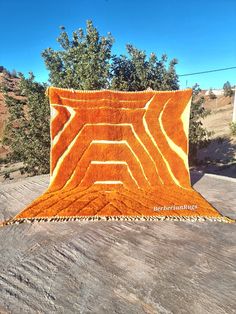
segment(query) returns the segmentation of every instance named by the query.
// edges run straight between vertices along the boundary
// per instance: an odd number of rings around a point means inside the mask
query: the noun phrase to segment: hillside
[[[15,77],[8,72],[3,71],[5,72],[0,72],[0,158],[4,158],[6,155],[8,151],[8,149],[1,144],[1,141],[3,137],[4,128],[6,124],[8,115],[8,111],[5,103],[3,94],[1,90],[1,89],[4,84],[7,88],[9,96],[13,96],[19,99],[23,97],[16,95],[17,87],[19,83],[19,78]]]
[[[232,121],[234,96],[232,97],[226,97],[222,95],[218,95],[216,99],[210,99],[207,95],[205,98],[205,108],[211,110],[211,114],[205,118],[202,122],[204,127],[209,131],[214,132],[212,136],[211,140],[207,146],[199,150],[197,156],[199,164],[198,168],[205,172],[217,174],[236,178],[236,137],[231,135],[229,125]]]
[[[209,99],[207,96],[205,99],[205,108],[211,110],[211,114],[204,119],[203,122],[204,126],[210,131],[214,131],[216,133],[212,136],[215,137],[230,136],[230,132],[229,123],[232,121],[233,109],[234,96],[230,97],[221,96],[217,96],[217,98],[215,99]]]

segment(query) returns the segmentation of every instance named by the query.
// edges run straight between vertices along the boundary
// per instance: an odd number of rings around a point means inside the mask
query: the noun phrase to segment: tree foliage
[[[72,39],[69,38],[69,36],[64,27],[61,27],[61,34],[57,39],[62,49],[58,51],[49,48],[43,51],[42,55],[44,59],[46,66],[49,71],[49,80],[52,85],[63,88],[86,89],[104,89],[108,87],[109,81],[109,74],[111,54],[111,50],[113,42],[112,36],[108,32],[108,36],[100,36],[98,30],[93,25],[91,21],[87,21],[86,34],[84,32],[81,28],[73,32]]]
[[[191,164],[195,163],[196,159],[196,155],[199,148],[205,145],[212,134],[211,132],[207,131],[207,129],[203,127],[202,119],[203,119],[208,115],[210,114],[210,111],[205,109],[204,106],[204,97],[200,95],[201,90],[197,84],[193,87],[193,94],[190,112],[189,136],[189,155],[190,162]]]
[[[153,52],[148,59],[145,52],[136,48],[131,45],[127,45],[126,47],[128,54],[128,56],[123,55],[119,56],[113,56],[112,60],[111,69],[111,88],[120,90],[129,91],[141,91],[150,88],[154,90],[175,90],[179,88],[178,81],[178,77],[175,70],[175,66],[177,63],[176,59],[171,60],[167,68],[166,64],[168,59],[166,55],[162,55],[161,59],[159,61],[157,57]]]
[[[209,98],[212,99],[212,100],[217,98],[217,97],[214,93],[212,89],[212,87],[209,91]]]
[[[4,66],[0,65],[0,73],[1,73],[6,70]]]
[[[228,97],[229,96],[230,98],[233,94],[234,93],[232,89],[231,85],[229,81],[227,81],[223,86],[224,92],[224,96]]]
[[[231,122],[229,125],[231,134],[233,135],[231,136],[236,136],[236,122]]]
[[[63,26],[57,40],[61,46],[59,50],[48,48],[41,53],[49,73],[49,79],[50,85],[65,88],[98,90],[103,89],[114,89],[128,91],[140,91],[149,88],[156,90],[175,90],[179,88],[177,75],[175,69],[177,63],[176,59],[168,61],[167,55],[162,55],[159,60],[154,52],[148,57],[144,51],[138,49],[131,45],[126,46],[128,54],[118,56],[111,53],[114,40],[110,33],[102,37],[91,21],[87,21],[86,30],[79,29],[74,31],[71,39]],[[5,101],[9,109],[10,117],[5,132],[4,144],[10,146],[11,152],[9,157],[11,161],[24,161],[24,170],[32,174],[49,173],[49,165],[50,136],[49,125],[49,99],[45,96],[46,84],[37,83],[32,72],[28,79],[21,74],[17,74],[20,78],[19,89],[16,94],[21,97],[14,97],[5,92]],[[202,105],[202,100],[194,100],[191,108],[190,139],[190,151],[207,136],[207,131],[203,128],[200,120],[206,113]]]
[[[22,74],[19,74],[20,80],[18,94],[21,97],[10,96],[5,89],[5,102],[8,108],[10,115],[6,126],[3,144],[8,146],[11,148],[11,152],[8,157],[11,162],[15,162],[22,161],[24,164],[23,170],[33,175],[47,173],[49,172],[49,155],[50,141],[49,118],[50,113],[48,99],[45,94],[46,85],[35,82],[33,74],[31,72],[29,78],[25,78]]]
[[[131,91],[144,90],[150,88],[157,90],[174,90],[179,88],[178,83],[178,77],[175,71],[176,59],[171,60],[167,67],[167,56],[163,54],[159,61],[154,53],[147,59],[146,53],[130,45],[126,45],[128,56],[123,55],[119,56],[110,54],[114,40],[110,33],[106,36],[100,36],[99,32],[93,25],[92,21],[87,21],[85,34],[81,28],[73,32],[71,39],[63,26],[61,32],[57,40],[61,46],[61,50],[56,51],[51,48],[45,49],[42,54],[47,68],[49,71],[49,80],[52,85],[65,88],[84,89],[105,89],[109,88],[114,89]]]

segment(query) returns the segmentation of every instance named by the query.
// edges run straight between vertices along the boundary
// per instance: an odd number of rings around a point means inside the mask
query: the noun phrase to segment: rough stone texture
[[[131,314],[144,313],[204,313],[225,314],[236,313],[236,288],[235,283],[236,241],[235,224],[230,224],[206,222],[202,223],[180,222],[123,222],[60,222],[24,224],[8,226],[0,229],[0,313],[127,313]],[[41,194],[48,184],[48,176],[40,176],[2,185],[0,189],[0,220],[11,217],[37,196]],[[236,183],[210,176],[203,176],[199,173],[193,173],[192,178],[196,188],[200,192],[217,208],[226,215],[236,218]]]

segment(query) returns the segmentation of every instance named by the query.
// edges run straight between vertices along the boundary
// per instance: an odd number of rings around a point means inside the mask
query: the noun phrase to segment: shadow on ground
[[[197,158],[198,162],[196,167],[193,168],[200,170],[204,172],[215,174],[236,178],[236,139],[231,139],[227,137],[219,137],[212,139],[206,147],[200,149],[197,154]]]
[[[204,176],[204,172],[203,171],[199,171],[195,169],[191,170],[190,170],[191,186],[192,186],[196,183]]]

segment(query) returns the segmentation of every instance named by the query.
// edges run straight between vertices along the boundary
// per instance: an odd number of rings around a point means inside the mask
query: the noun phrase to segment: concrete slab
[[[0,229],[0,313],[135,313],[197,313],[231,314],[236,312],[236,241],[235,224],[212,222],[195,223],[191,222],[122,222],[101,222],[60,222],[24,224],[8,226]],[[47,188],[49,180],[48,176],[38,176],[0,186],[0,220],[13,216]],[[236,219],[236,183],[194,172],[192,176],[196,189],[224,214]]]

